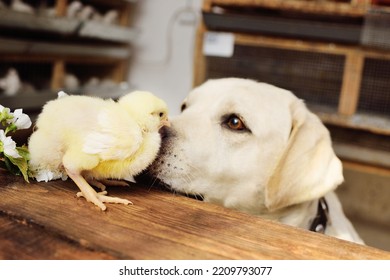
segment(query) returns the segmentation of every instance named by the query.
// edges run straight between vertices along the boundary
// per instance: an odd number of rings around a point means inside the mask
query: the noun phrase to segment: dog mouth
[[[147,169],[142,172],[134,177],[135,181],[139,184],[152,188],[167,190],[173,191],[172,187],[156,176],[148,169]]]
[[[182,150],[178,151],[174,149],[172,141],[175,137],[175,131],[170,127],[164,127],[159,130],[162,141],[160,149],[157,156],[150,166],[142,172],[134,177],[136,182],[149,188],[158,189],[163,190],[182,195],[199,200],[203,200],[203,195],[186,192],[186,185],[182,188],[183,184],[190,183],[191,179],[185,171],[187,167],[184,160],[182,160],[181,155]],[[174,187],[179,186],[181,187]]]
[[[203,201],[204,199],[202,194],[198,194],[188,193],[187,192],[178,190],[174,188],[170,185],[159,178],[155,175],[148,169],[135,176],[134,178],[137,183],[146,187],[149,189],[155,189],[173,193],[174,194],[176,194],[188,197],[199,201]]]

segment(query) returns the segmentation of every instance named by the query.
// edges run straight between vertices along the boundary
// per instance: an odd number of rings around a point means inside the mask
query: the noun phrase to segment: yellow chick
[[[127,204],[132,203],[125,199],[106,196],[105,185],[111,179],[126,179],[143,171],[155,158],[160,147],[161,141],[159,130],[162,126],[169,125],[168,118],[168,111],[166,103],[149,92],[136,91],[121,97],[118,102],[87,96],[65,96],[49,102],[43,107],[43,111],[38,117],[35,130],[29,140],[28,146],[30,153],[29,167],[34,177],[39,181],[46,181],[62,178],[69,176],[81,190],[77,195],[85,197],[87,201],[92,202],[102,210],[106,209],[105,203],[118,203]],[[103,192],[96,192],[90,185],[98,186]]]

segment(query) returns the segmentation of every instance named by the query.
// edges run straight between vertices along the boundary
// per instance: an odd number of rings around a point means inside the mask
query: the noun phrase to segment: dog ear
[[[292,120],[293,120],[292,129],[286,148],[283,152],[271,176],[265,191],[265,204],[270,211],[272,211],[321,197],[330,191],[334,189],[343,182],[342,166],[341,162],[336,156],[332,148],[329,132],[317,116],[310,112],[302,101],[297,99],[291,104]]]

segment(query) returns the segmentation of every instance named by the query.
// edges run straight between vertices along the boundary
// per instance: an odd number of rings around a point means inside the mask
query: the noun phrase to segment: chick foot
[[[90,185],[98,188],[102,191],[105,191],[106,189],[106,185],[104,184],[100,181],[93,179],[86,179],[86,180]]]
[[[98,179],[100,180],[94,179],[86,179],[89,184],[98,188],[102,191],[105,191],[107,186],[116,186],[123,187],[127,187],[130,185],[125,181],[121,180],[105,179]]]
[[[106,186],[111,186],[128,187],[129,185],[129,183],[125,181],[121,180],[105,179],[100,180],[98,181],[100,182]]]
[[[82,191],[76,194],[79,198],[80,196],[84,197],[87,201],[92,203],[99,207],[102,211],[106,210],[106,205],[105,207],[104,202],[109,203],[119,203],[129,205],[127,204],[132,204],[132,202],[125,199],[122,199],[114,197],[110,197],[106,196],[107,192],[103,191],[104,192],[97,193],[80,174],[79,172],[73,172],[66,168],[66,171],[69,176],[75,183],[79,188]]]
[[[91,202],[90,198],[87,197],[81,192],[76,193],[77,197],[82,197],[86,198],[86,200],[93,203],[103,210],[103,211],[106,210],[106,206],[102,203],[113,203],[129,205],[127,204],[133,204],[132,202],[126,199],[119,198],[117,197],[113,197],[107,196],[107,191],[103,191],[101,192],[95,193],[95,200],[94,198]],[[96,202],[96,198],[100,203],[94,203]]]

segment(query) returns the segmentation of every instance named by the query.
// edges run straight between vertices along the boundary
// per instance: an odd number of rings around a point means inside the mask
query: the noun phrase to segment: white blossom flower
[[[32,123],[28,115],[23,113],[23,109],[17,109],[12,113],[11,113],[13,116],[14,117],[12,121],[18,129],[26,129],[30,127]]]
[[[2,149],[5,155],[10,156],[14,158],[21,158],[21,157],[16,149],[16,144],[9,135],[7,138],[3,130],[0,130],[0,148],[2,145]]]
[[[53,180],[62,179],[63,181],[67,180],[67,174],[59,171],[43,170],[38,170],[34,175],[35,179],[39,182],[47,182]]]
[[[10,116],[10,109],[5,107],[1,105],[0,106],[0,121],[2,121],[7,120]]]
[[[35,177],[38,182],[43,182],[41,181],[47,182],[53,180],[54,176],[54,173],[52,171],[48,170],[43,170],[45,171],[41,171],[36,174]]]
[[[58,95],[58,99],[61,98],[68,96],[69,96],[66,92],[62,91],[60,91],[56,94]]]

